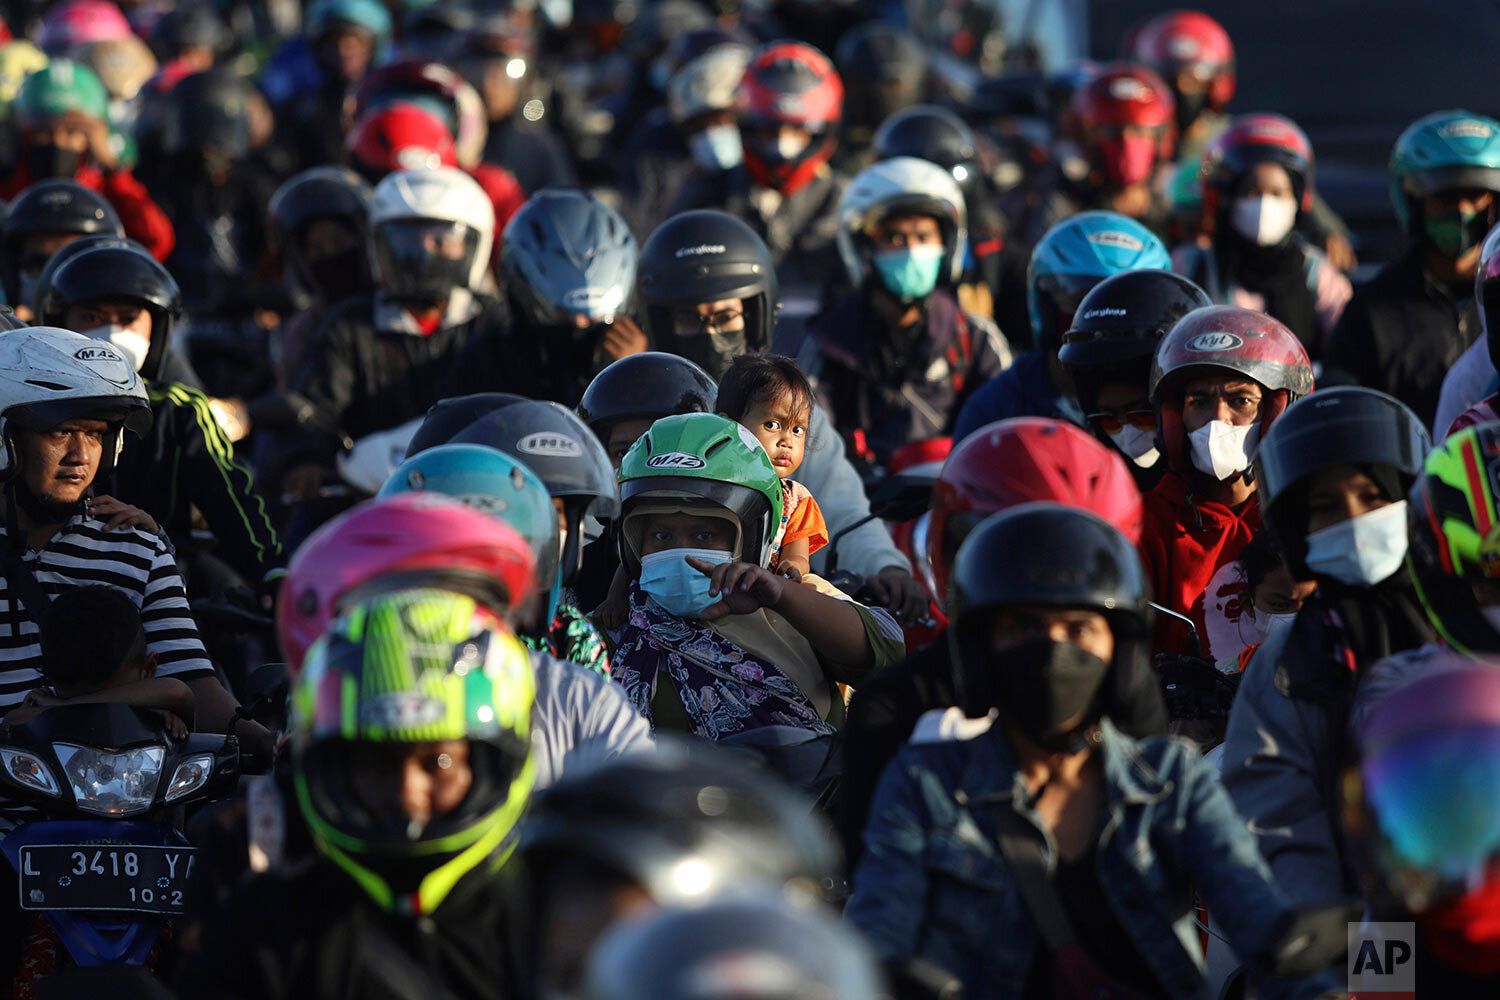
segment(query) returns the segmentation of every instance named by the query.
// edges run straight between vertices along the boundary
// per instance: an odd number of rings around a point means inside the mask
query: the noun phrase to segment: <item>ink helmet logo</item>
[[[1183,346],[1186,351],[1196,353],[1213,353],[1232,350],[1242,346],[1244,342],[1240,336],[1228,332],[1220,331],[1201,333],[1192,338]]]
[[[569,436],[556,432],[536,432],[521,439],[516,446],[517,450],[525,454],[544,457],[567,458],[582,457],[583,449],[581,443]]]
[[[1134,252],[1141,252],[1146,245],[1139,239],[1126,232],[1115,230],[1104,230],[1087,234],[1085,238],[1089,242],[1096,245],[1116,248]]]
[[[706,467],[706,462],[699,456],[684,452],[674,451],[651,456],[645,463],[647,468],[673,470],[700,470]]]

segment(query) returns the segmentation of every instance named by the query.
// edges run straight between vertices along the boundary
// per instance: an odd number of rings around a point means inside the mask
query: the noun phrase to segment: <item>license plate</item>
[[[190,877],[196,852],[194,848],[141,845],[40,845],[21,847],[19,859],[20,907],[30,910],[110,910],[173,914],[183,912],[192,904]]]

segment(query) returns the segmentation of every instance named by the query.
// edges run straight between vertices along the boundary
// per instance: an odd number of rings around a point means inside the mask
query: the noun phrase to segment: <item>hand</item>
[[[328,469],[315,464],[305,464],[289,471],[285,476],[283,482],[283,493],[290,494],[292,502],[297,503],[309,502],[318,498],[320,487],[331,477]]]
[[[872,594],[875,603],[888,609],[897,620],[903,623],[914,623],[926,615],[929,608],[930,598],[922,584],[903,568],[893,566],[883,569],[865,581],[865,586]]]
[[[1324,250],[1330,264],[1341,272],[1350,273],[1357,265],[1358,261],[1352,246],[1347,237],[1339,233],[1330,233],[1327,237],[1324,244]]]
[[[797,566],[788,563],[778,566],[777,573],[781,576],[794,583],[798,583],[802,582],[803,574]]]
[[[150,534],[156,534],[160,531],[157,523],[145,511],[108,496],[96,496],[87,502],[90,516],[103,520],[108,518],[104,530],[123,530],[127,528],[137,528]]]
[[[645,334],[633,320],[621,314],[606,329],[599,346],[612,360],[647,351],[649,345]]]
[[[63,704],[67,701],[43,688],[35,688],[28,692],[23,701],[24,706],[39,708],[48,708]]]
[[[88,139],[88,152],[95,165],[107,172],[115,171],[119,166],[110,144],[110,130],[105,119],[89,116],[82,125]]]
[[[736,614],[747,614],[763,608],[773,608],[779,604],[789,583],[783,578],[762,567],[746,562],[733,562],[716,565],[688,555],[685,560],[689,566],[708,575],[711,581],[710,596],[721,596],[721,600],[705,609],[701,617],[706,622]]]
[[[163,709],[152,711],[158,716],[169,736],[176,741],[186,740],[189,732],[184,721],[173,712]]]

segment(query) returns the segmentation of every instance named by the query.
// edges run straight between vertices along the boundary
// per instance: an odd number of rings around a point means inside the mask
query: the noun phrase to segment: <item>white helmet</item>
[[[20,467],[12,433],[15,426],[44,431],[73,418],[88,417],[109,421],[112,425],[105,444],[99,475],[112,469],[122,447],[121,425],[141,437],[151,426],[152,415],[145,387],[133,364],[106,342],[60,328],[30,327],[0,332],[0,438],[5,446],[0,451],[0,478],[12,478]]]
[[[837,246],[850,281],[857,287],[865,280],[875,227],[891,215],[932,215],[942,228],[946,253],[940,274],[956,282],[963,270],[967,242],[965,201],[958,184],[949,172],[931,162],[913,157],[900,156],[874,164],[858,173],[845,189],[838,206]]]
[[[752,56],[752,48],[743,44],[729,43],[716,46],[684,64],[670,78],[666,89],[667,105],[672,121],[679,126],[694,117],[706,113],[733,109],[736,105],[737,90]]]
[[[491,201],[476,181],[457,168],[440,167],[391,173],[374,188],[369,217],[372,268],[377,284],[397,297],[440,299],[455,287],[479,288],[489,263],[494,237],[494,210]],[[462,242],[462,257],[434,253],[421,239],[422,232],[432,228],[421,223],[448,223],[451,237]]]

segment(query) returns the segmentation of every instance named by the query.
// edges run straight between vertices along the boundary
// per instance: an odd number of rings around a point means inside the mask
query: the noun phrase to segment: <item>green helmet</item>
[[[1431,113],[1413,123],[1398,137],[1392,152],[1389,167],[1392,200],[1399,223],[1407,234],[1413,233],[1413,202],[1433,193],[1461,188],[1472,188],[1500,192],[1500,121],[1459,109]]]
[[[16,115],[23,126],[33,127],[45,124],[69,112],[78,111],[95,118],[106,119],[108,112],[108,95],[103,83],[93,71],[79,62],[68,59],[55,59],[43,68],[27,76],[20,88],[15,101]]]
[[[641,524],[631,525],[632,515],[665,512],[662,502],[711,503],[727,509],[737,521],[739,532],[734,557],[766,565],[782,515],[782,485],[764,448],[748,429],[726,417],[705,413],[692,413],[659,418],[633,445],[622,460],[619,473],[622,506],[621,557],[627,569],[633,572],[639,565]]]
[[[292,696],[291,740],[296,797],[318,850],[347,874],[383,909],[408,915],[432,912],[469,872],[498,870],[514,844],[509,841],[534,785],[536,765],[529,751],[535,682],[527,651],[499,619],[470,598],[447,591],[417,589],[394,592],[356,604],[343,613],[310,650]],[[445,814],[420,820],[364,797],[358,776],[369,773],[371,760],[407,745],[465,739],[473,783],[460,803]]]
[[[1168,190],[1168,197],[1170,209],[1173,216],[1200,213],[1203,205],[1203,191],[1201,179],[1201,164],[1196,160],[1184,160],[1177,165],[1172,174]]]

